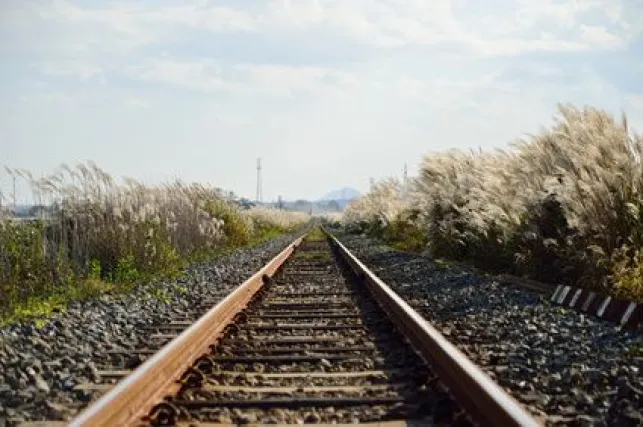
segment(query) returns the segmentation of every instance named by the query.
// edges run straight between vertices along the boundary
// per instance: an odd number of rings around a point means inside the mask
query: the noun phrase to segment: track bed
[[[256,273],[196,320],[189,318],[166,325],[149,327],[150,347],[115,355],[120,362],[128,357],[148,358],[132,372],[118,362],[114,377],[127,375],[71,422],[73,426],[213,425],[294,423],[339,424],[363,423],[388,427],[408,425],[477,425],[538,426],[538,422],[367,268],[336,239],[319,231],[310,231],[306,238],[298,238]],[[159,349],[154,343],[155,338],[172,340]],[[174,339],[172,332],[184,328]]]
[[[305,241],[287,262],[282,272],[268,281],[246,309],[227,328],[223,336],[212,348],[212,353],[200,358],[184,376],[180,389],[152,411],[151,421],[161,423],[189,423],[194,421],[224,423],[343,423],[414,419],[432,425],[435,421],[449,423],[457,419],[466,424],[464,414],[448,395],[423,361],[414,351],[351,272],[338,263],[326,240]]]

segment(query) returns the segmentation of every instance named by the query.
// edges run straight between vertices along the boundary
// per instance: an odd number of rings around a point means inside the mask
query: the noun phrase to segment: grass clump
[[[301,226],[309,220],[306,214],[260,208],[247,209],[226,191],[197,184],[185,184],[178,181],[158,186],[146,186],[129,178],[119,183],[92,162],[71,168],[64,165],[52,175],[36,180],[26,171],[7,170],[30,185],[40,214],[39,219],[23,221],[0,215],[0,319],[17,319],[31,314],[40,315],[58,308],[65,301],[94,296],[107,291],[131,291],[137,284],[161,277],[177,276],[186,263],[218,256],[236,248],[260,242]]]
[[[332,260],[331,254],[326,251],[309,251],[303,252],[299,251],[297,255],[299,259],[308,261],[313,262],[323,262],[327,261]],[[320,239],[314,239],[317,240],[322,240]]]
[[[512,273],[544,281],[577,285],[643,301],[643,270],[641,258],[643,243],[643,138],[630,129],[625,116],[619,121],[600,109],[561,105],[555,123],[539,133],[514,142],[509,149],[490,152],[465,152],[457,150],[427,155],[422,159],[419,175],[411,180],[406,189],[398,180],[385,180],[375,185],[367,195],[351,204],[344,214],[343,221],[347,228],[377,236],[405,249],[426,250],[434,257],[466,262],[489,271]]]
[[[349,231],[368,234],[379,238],[400,249],[409,250],[419,250],[426,245],[425,233],[419,225],[418,220],[419,210],[412,207],[413,197],[400,181],[394,178],[389,178],[374,184],[369,192],[364,196],[350,203],[346,209],[342,221]]]
[[[317,241],[323,241],[327,239],[327,238],[323,231],[319,227],[315,227],[307,234],[306,239],[306,240],[314,242]]]

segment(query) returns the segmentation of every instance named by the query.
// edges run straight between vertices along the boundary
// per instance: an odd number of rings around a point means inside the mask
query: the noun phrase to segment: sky
[[[93,0],[0,0],[0,165],[31,170],[35,175],[52,172],[58,165],[92,160],[115,177],[128,176],[152,184],[174,179],[209,183],[254,199],[257,157],[263,158],[263,200],[322,197],[328,191],[349,185],[365,192],[370,180],[401,175],[406,161],[412,175],[425,154],[450,148],[497,148],[552,123],[559,101],[599,107],[619,116],[624,110],[635,129],[643,132],[643,0],[583,0],[579,1],[527,0],[287,0],[277,1],[241,0],[201,1],[133,0],[116,2]],[[8,178],[0,168],[0,186],[7,193]]]

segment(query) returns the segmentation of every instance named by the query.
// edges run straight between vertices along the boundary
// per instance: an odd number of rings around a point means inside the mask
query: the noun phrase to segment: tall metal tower
[[[14,216],[17,212],[17,208],[16,191],[16,178],[14,174],[13,179],[13,191],[12,195],[13,201],[13,210]]]
[[[404,200],[406,200],[408,196],[408,171],[407,164],[405,161],[404,165],[403,178],[403,186],[402,195]]]
[[[261,165],[261,158],[257,158],[257,169],[256,198],[256,202],[261,204],[262,200],[262,186]]]

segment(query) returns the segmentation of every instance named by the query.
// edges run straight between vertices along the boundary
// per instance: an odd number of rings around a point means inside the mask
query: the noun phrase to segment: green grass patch
[[[35,322],[36,327],[43,327],[47,317],[54,313],[64,311],[67,305],[67,301],[63,295],[54,295],[46,297],[33,297],[24,302],[15,305],[12,312],[7,316],[0,319],[0,325],[2,327],[15,322],[25,320],[31,320]]]
[[[332,260],[330,253],[326,251],[307,251],[305,252],[298,252],[297,257],[302,260],[323,262],[324,261]]]
[[[167,265],[165,269],[158,271],[153,274],[139,271],[132,256],[128,256],[119,260],[113,270],[107,274],[103,272],[100,263],[96,260],[91,260],[88,272],[88,277],[83,279],[76,279],[72,278],[67,282],[51,288],[49,293],[38,296],[32,296],[22,300],[16,300],[4,305],[4,310],[0,316],[0,327],[20,321],[33,320],[38,327],[43,325],[47,318],[55,314],[64,312],[70,302],[92,299],[106,293],[129,293],[136,289],[139,285],[159,280],[168,280],[175,279],[184,274],[184,267],[190,264],[210,262],[231,254],[237,250],[255,247],[284,234],[283,230],[272,228],[264,228],[260,234],[254,236],[243,244],[238,241],[234,246],[228,246],[214,250],[195,252],[183,260],[177,259]],[[151,291],[153,297],[161,303],[169,304],[170,296],[169,291],[158,288]],[[174,284],[175,289],[181,293],[186,294],[190,291],[186,286]]]
[[[326,236],[323,232],[319,227],[315,227],[314,229],[310,231],[306,237],[306,240],[313,242],[325,240]]]

